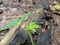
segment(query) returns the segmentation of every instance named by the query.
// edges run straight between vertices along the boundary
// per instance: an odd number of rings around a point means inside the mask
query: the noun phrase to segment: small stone
[[[17,8],[10,8],[9,10],[13,13],[17,11]]]

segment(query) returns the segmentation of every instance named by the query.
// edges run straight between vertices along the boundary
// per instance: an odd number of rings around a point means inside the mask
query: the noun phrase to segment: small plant
[[[11,19],[10,23],[6,25],[1,28],[0,27],[0,31],[2,31],[8,29],[17,25],[21,25],[21,23],[23,23],[30,14],[30,12],[26,13],[20,18],[22,19],[16,18]]]
[[[25,29],[27,32],[30,38],[32,45],[34,45],[34,43],[32,37],[32,33],[38,32],[36,30],[36,28],[40,28],[40,26],[35,22],[30,22],[28,26],[25,27]]]

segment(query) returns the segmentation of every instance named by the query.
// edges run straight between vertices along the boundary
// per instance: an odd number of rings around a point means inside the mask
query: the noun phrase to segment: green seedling
[[[40,28],[39,24],[38,26],[36,22],[30,22],[30,24],[24,28],[28,31],[36,32],[36,30],[34,29],[39,28]]]
[[[38,32],[36,30],[36,28],[40,28],[40,26],[35,22],[30,22],[28,26],[25,27],[25,29],[29,35],[32,45],[34,45],[34,43],[32,37],[32,33]]]
[[[20,24],[26,20],[26,19],[30,14],[30,12],[26,13],[20,18],[22,19],[16,18],[12,19],[9,24],[6,25],[1,28],[0,27],[0,31],[2,31],[15,26],[18,25],[22,25]]]

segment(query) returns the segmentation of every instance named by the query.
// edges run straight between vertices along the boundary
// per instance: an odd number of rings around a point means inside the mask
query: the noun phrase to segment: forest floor
[[[36,45],[60,45],[60,15],[50,13],[49,11],[43,9],[41,3],[40,5],[41,1],[39,0],[35,1],[37,0],[0,0],[0,28],[1,28],[5,25],[9,23],[11,19],[16,18],[21,18],[24,13],[31,11],[33,13],[30,15],[33,15],[29,18],[31,18],[31,20],[38,22],[38,24],[42,27],[38,29],[37,28],[37,33],[33,34],[32,33],[33,40],[35,44]],[[9,45],[21,45],[19,44],[24,45],[31,45],[31,43],[28,36],[25,32],[23,28],[22,31],[18,33],[14,39]],[[10,30],[8,30],[0,32],[0,40],[3,39],[4,35]],[[37,17],[38,17],[38,18],[37,19]],[[42,33],[42,31],[43,31],[43,32]],[[25,35],[24,36],[24,34],[25,34]]]

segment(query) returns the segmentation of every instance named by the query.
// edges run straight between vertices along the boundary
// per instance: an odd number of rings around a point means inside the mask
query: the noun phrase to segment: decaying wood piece
[[[9,45],[9,44],[14,38],[20,30],[17,30],[23,28],[27,25],[25,24],[28,24],[30,21],[30,17],[28,20],[23,23],[21,27],[18,25],[17,25],[10,29],[10,30],[1,41],[0,44],[1,45]],[[23,27],[22,28],[22,26],[23,26]]]
[[[2,40],[1,39],[0,45],[8,45],[9,43],[10,42],[11,42],[14,37],[15,37],[17,33],[16,32],[19,26],[20,25],[17,25],[11,29],[5,36]]]

